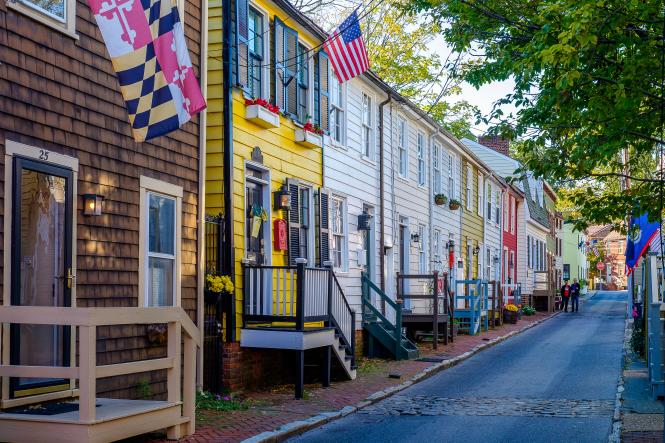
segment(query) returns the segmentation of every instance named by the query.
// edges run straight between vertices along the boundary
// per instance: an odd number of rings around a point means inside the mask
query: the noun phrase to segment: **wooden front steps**
[[[99,398],[96,401],[96,418],[91,421],[80,421],[79,410],[51,415],[37,415],[10,413],[0,413],[0,441],[19,442],[36,442],[40,441],[52,443],[91,442],[106,442],[118,440],[169,427],[186,425],[190,421],[190,417],[181,417],[182,402],[127,400]]]

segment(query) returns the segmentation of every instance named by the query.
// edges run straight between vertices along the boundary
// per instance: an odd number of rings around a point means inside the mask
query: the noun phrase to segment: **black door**
[[[72,256],[72,171],[67,169],[32,160],[16,157],[13,164],[12,223],[12,252],[11,304],[23,306],[43,306],[62,307],[71,306],[71,287],[73,283]],[[12,324],[10,330],[10,362],[15,365],[52,366],[70,366],[70,327],[54,325],[24,325]],[[10,388],[12,398],[69,388],[69,380],[44,378],[27,378],[17,377],[11,379]]]

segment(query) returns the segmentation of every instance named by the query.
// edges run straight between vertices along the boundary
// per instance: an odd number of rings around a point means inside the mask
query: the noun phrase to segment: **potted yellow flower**
[[[519,307],[511,303],[504,306],[503,314],[504,322],[514,324],[516,324],[519,318]]]
[[[208,274],[206,276],[207,288],[211,293],[220,294],[225,293],[232,294],[234,290],[234,286],[229,276],[221,275],[223,276]]]

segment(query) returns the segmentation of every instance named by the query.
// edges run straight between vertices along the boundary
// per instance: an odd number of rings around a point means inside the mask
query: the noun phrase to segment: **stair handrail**
[[[382,322],[394,327],[393,333],[395,341],[395,347],[394,351],[396,359],[399,359],[401,344],[402,346],[402,304],[400,300],[394,301],[389,298],[384,292],[374,284],[366,273],[362,271],[361,276],[362,292],[362,302],[364,307],[368,307]],[[371,302],[370,289],[373,289],[380,297],[382,301],[384,301],[395,310],[395,324],[393,325]]]
[[[341,286],[334,272],[332,262],[326,263],[326,268],[328,269],[330,278],[329,283],[329,296],[328,305],[330,322],[333,323],[336,328],[339,332],[343,342],[351,350],[351,363],[352,367],[355,367],[355,330],[356,312],[350,306],[345,296]],[[350,337],[347,337],[333,313],[332,304],[333,285],[335,285],[339,291],[346,311],[351,318],[351,326]]]

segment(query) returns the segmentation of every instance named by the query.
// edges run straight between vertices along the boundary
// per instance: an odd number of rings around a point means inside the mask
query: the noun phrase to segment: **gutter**
[[[199,168],[198,209],[199,215],[197,240],[199,245],[198,256],[197,285],[197,326],[199,330],[201,343],[204,339],[204,300],[205,270],[205,230],[205,188],[206,166],[206,142],[207,120],[207,108],[200,114],[199,121]],[[208,0],[203,0],[201,11],[202,28],[201,33],[200,72],[200,81],[204,99],[207,103],[207,87],[208,23]],[[201,390],[203,386],[203,348],[197,348],[197,366],[196,383],[197,389]]]
[[[224,241],[225,247],[222,253],[222,274],[230,276],[235,288],[236,281],[234,269],[235,265],[233,221],[233,188],[233,139],[232,116],[233,112],[232,79],[231,65],[233,58],[232,25],[231,0],[222,0],[222,7],[223,17],[222,21],[223,31],[222,35],[223,53],[222,73],[223,93],[223,185],[224,193],[223,197],[224,209]],[[236,337],[235,324],[235,297],[228,297],[229,303],[227,307],[227,342],[234,342]]]
[[[381,290],[385,292],[386,279],[385,270],[385,196],[384,173],[384,139],[385,141],[384,132],[385,128],[384,119],[384,107],[391,102],[391,94],[388,94],[387,99],[379,104],[379,165],[380,213],[380,286]],[[385,302],[382,298],[382,312],[385,312]]]

